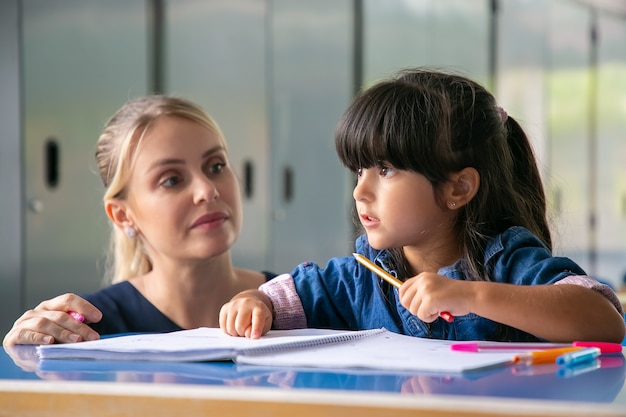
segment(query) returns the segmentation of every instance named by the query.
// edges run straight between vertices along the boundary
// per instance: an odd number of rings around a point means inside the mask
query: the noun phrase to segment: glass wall
[[[266,192],[269,175],[268,159],[270,154],[267,87],[267,4],[256,0],[176,0],[165,2],[164,88],[168,93],[187,97],[202,105],[217,121],[227,141],[230,161],[240,181],[243,192],[243,225],[240,236],[233,252],[236,264],[241,267],[256,268],[266,263],[269,226],[269,211],[270,195]]]
[[[597,70],[596,81],[597,95],[595,99],[594,128],[591,135],[597,150],[595,154],[597,171],[595,178],[597,182],[597,234],[596,238],[597,250],[597,262],[595,266],[595,272],[597,276],[613,282],[617,285],[623,285],[626,272],[626,16],[620,16],[598,13],[597,18]]]
[[[368,85],[380,78],[387,76],[404,67],[427,65],[451,68],[468,75],[485,85],[489,82],[488,77],[490,50],[490,13],[488,0],[394,0],[390,1],[364,0],[363,37],[363,70],[364,84]]]
[[[91,291],[103,284],[103,256],[109,234],[109,228],[102,201],[104,189],[96,168],[94,153],[96,141],[106,121],[128,98],[145,94],[148,82],[146,4],[141,0],[119,0],[102,2],[97,0],[24,0],[22,4],[22,50],[24,147],[25,251],[23,283],[25,307],[33,307],[43,299],[65,292]],[[111,22],[115,22],[115,30],[111,30]]]
[[[592,47],[591,39],[592,15],[589,9],[571,2],[559,0],[552,2],[547,14],[549,58],[547,64],[547,87],[548,111],[547,116],[549,140],[546,151],[549,170],[545,174],[546,191],[548,195],[550,219],[553,230],[553,240],[556,253],[576,259],[585,269],[589,269],[590,222],[590,201],[588,197],[591,184],[591,170],[588,150],[590,127],[592,85],[591,57]]]

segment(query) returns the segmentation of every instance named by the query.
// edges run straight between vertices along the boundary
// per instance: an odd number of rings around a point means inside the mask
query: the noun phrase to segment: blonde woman
[[[113,284],[94,293],[85,295],[65,294],[44,302],[23,314],[4,338],[3,344],[45,344],[98,339],[100,335],[133,332],[165,332],[198,327],[218,327],[219,308],[240,291],[256,288],[274,276],[270,273],[240,269],[232,266],[230,249],[240,233],[242,214],[239,183],[229,164],[226,142],[218,126],[212,118],[196,104],[180,98],[156,95],[129,101],[109,120],[97,142],[96,158],[100,175],[105,186],[104,207],[112,226],[109,274]]]

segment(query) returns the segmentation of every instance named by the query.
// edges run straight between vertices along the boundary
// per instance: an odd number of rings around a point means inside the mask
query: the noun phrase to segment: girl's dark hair
[[[351,170],[374,167],[386,162],[398,169],[420,173],[431,182],[435,190],[453,174],[467,167],[474,167],[480,175],[480,187],[474,198],[460,210],[454,226],[459,234],[459,242],[471,279],[489,280],[485,273],[484,252],[487,240],[512,226],[523,226],[535,233],[551,251],[551,238],[546,216],[546,198],[531,144],[520,125],[497,105],[494,96],[479,84],[461,75],[423,68],[401,70],[395,77],[378,83],[362,92],[352,102],[340,120],[335,132],[336,149],[343,164]],[[394,264],[402,278],[412,275],[400,248],[389,248]],[[446,202],[438,201],[442,208]]]

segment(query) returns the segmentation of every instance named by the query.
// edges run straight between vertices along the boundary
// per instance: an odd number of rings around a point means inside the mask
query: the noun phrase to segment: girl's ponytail
[[[508,134],[506,139],[510,149],[513,162],[513,178],[515,178],[515,190],[519,196],[518,203],[524,202],[528,216],[528,220],[532,222],[527,226],[534,234],[542,240],[547,247],[551,250],[552,246],[551,236],[546,216],[546,199],[543,185],[537,165],[533,150],[527,136],[517,121],[508,115],[505,121],[505,126]]]

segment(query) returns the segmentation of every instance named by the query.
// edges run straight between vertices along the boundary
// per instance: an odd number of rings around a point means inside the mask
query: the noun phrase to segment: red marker
[[[588,348],[599,348],[602,354],[622,353],[623,346],[618,343],[603,342],[583,341],[575,341],[571,344],[574,346]]]

